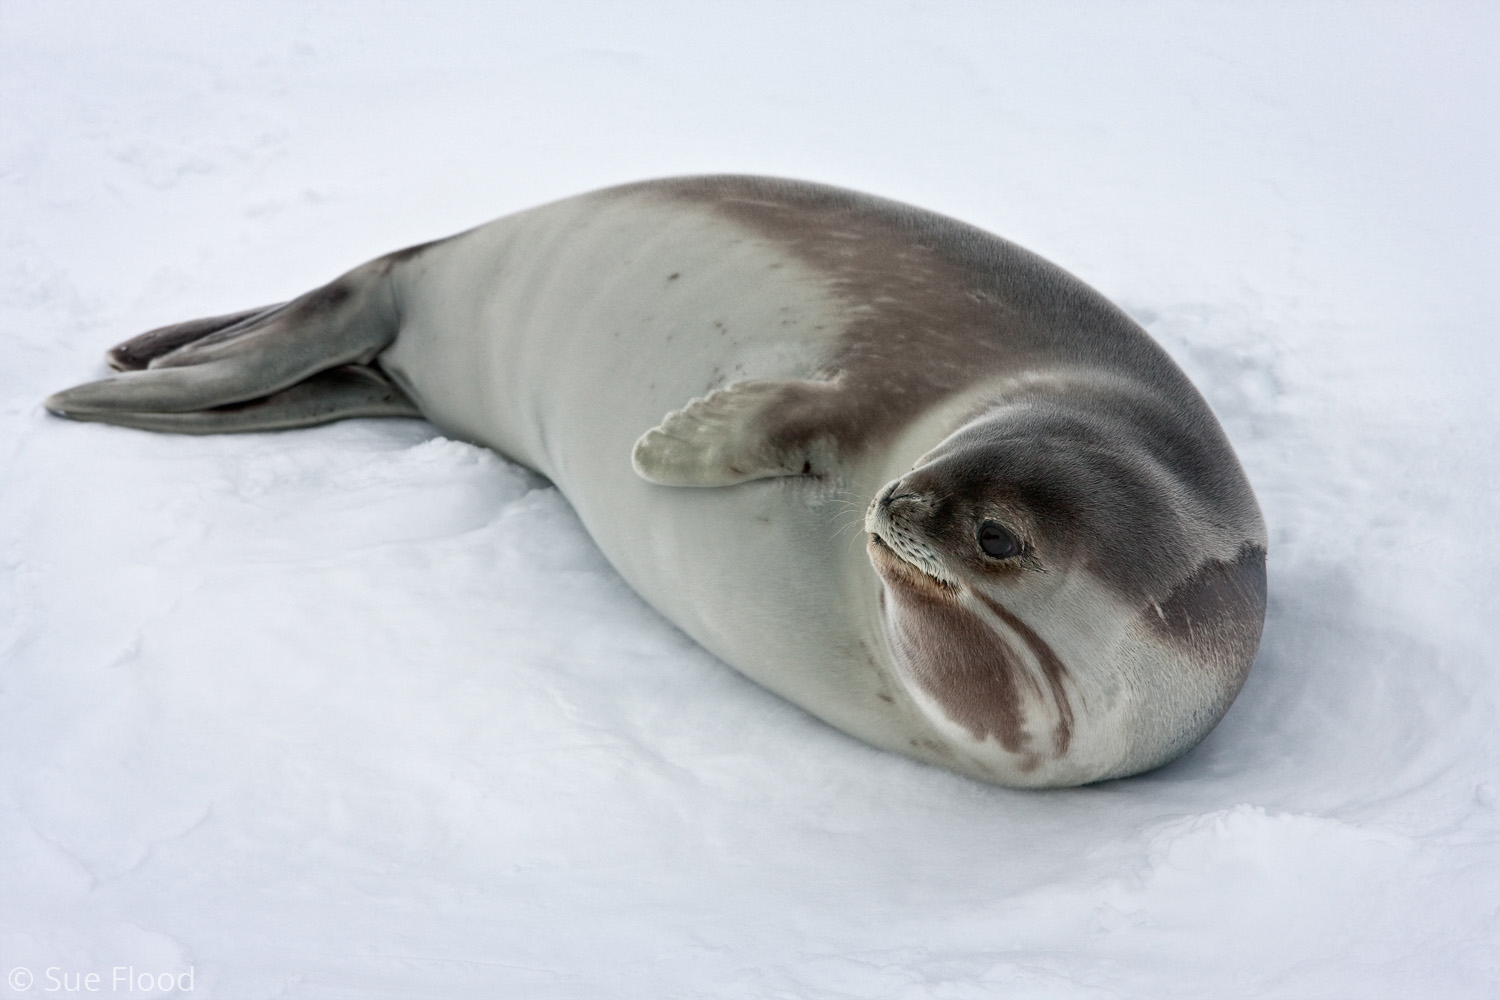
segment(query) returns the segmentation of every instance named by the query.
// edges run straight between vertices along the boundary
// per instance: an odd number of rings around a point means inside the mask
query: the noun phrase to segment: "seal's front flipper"
[[[632,454],[633,468],[643,479],[661,485],[711,487],[724,486],[765,478],[826,474],[834,464],[838,445],[828,431],[827,413],[839,396],[837,382],[804,380],[757,380],[737,383],[694,400],[672,413],[638,439]]]
[[[372,366],[348,364],[315,374],[290,387],[260,399],[189,412],[134,412],[115,409],[93,410],[83,407],[70,410],[53,405],[63,394],[53,397],[46,405],[54,412],[80,421],[95,421],[154,431],[201,434],[279,430],[310,426],[357,417],[422,417],[420,411],[398,387]]]

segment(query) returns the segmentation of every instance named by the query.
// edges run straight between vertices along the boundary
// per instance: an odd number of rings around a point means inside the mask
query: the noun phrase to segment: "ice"
[[[1500,235],[1500,13],[1489,6],[848,3],[93,3],[0,4],[0,966],[9,996],[35,996],[67,976],[190,972],[170,990],[208,997],[864,998],[1489,997],[1500,982],[1499,536],[1495,524]],[[657,617],[609,568],[557,491],[542,479],[416,421],[358,421],[291,434],[188,438],[66,423],[41,411],[46,394],[101,373],[105,348],[152,325],[284,300],[367,258],[554,198],[642,177],[712,171],[780,174],[854,187],[953,214],[1041,252],[1119,301],[1176,356],[1217,410],[1255,485],[1271,528],[1270,613],[1257,668],[1224,724],[1184,760],[1139,778],[1049,794],[994,789],[859,745],[733,673]]]

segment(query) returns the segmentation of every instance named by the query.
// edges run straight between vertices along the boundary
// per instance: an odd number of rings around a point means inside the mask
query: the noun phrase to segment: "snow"
[[[132,994],[218,997],[865,998],[1483,997],[1500,983],[1499,535],[1495,523],[1500,234],[1500,12],[1492,5],[837,4],[75,3],[0,4],[0,906],[0,962],[7,997],[85,989],[125,993],[120,975],[188,975]],[[360,421],[289,434],[189,439],[62,422],[40,410],[47,393],[100,374],[104,348],[151,325],[286,299],[369,257],[547,200],[635,178],[713,170],[800,176],[907,200],[982,225],[1065,265],[1134,313],[1186,367],[1220,415],[1257,489],[1271,529],[1271,604],[1261,656],[1225,723],[1184,760],[1141,778],[1049,794],[995,789],[861,746],[732,673],[654,614],[611,572],[559,494],[540,478],[414,421]]]

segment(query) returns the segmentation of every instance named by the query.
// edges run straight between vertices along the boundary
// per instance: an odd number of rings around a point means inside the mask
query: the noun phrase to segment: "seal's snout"
[[[894,507],[926,506],[926,497],[922,492],[914,487],[903,478],[892,482],[881,491],[872,502],[872,509],[888,510]]]
[[[865,528],[869,538],[867,545],[877,570],[884,575],[890,573],[924,587],[937,587],[949,590],[956,586],[956,581],[930,537],[928,529],[932,511],[930,498],[913,488],[904,480],[898,480],[882,490],[871,502],[866,513]]]
[[[903,480],[896,480],[884,488],[871,502],[866,512],[865,523],[865,530],[872,534],[878,534],[882,526],[922,505],[923,499],[921,494],[910,489]]]

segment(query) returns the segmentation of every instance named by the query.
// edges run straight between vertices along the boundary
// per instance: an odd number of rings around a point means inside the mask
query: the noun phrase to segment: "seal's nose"
[[[900,484],[899,480],[890,484],[874,497],[867,508],[865,515],[865,529],[868,533],[878,535],[881,527],[889,521],[889,509],[892,498],[896,493]]]
[[[903,479],[890,484],[877,498],[875,504],[883,512],[887,512],[896,507],[913,508],[921,508],[925,503],[924,495],[919,491],[913,488]]]
[[[905,520],[919,515],[923,508],[923,495],[909,486],[904,479],[898,479],[883,489],[871,502],[866,512],[865,521],[866,532],[880,534],[882,528],[896,520]]]

